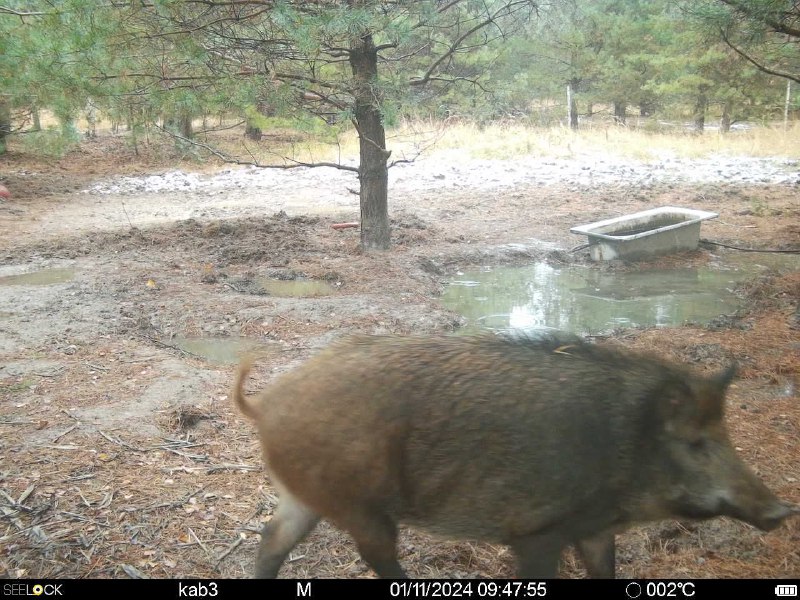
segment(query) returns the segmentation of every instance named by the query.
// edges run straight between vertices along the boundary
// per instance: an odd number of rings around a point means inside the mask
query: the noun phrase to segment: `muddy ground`
[[[359,253],[357,229],[333,230],[330,225],[359,218],[352,178],[328,171],[286,173],[250,186],[244,177],[213,185],[196,185],[227,169],[217,164],[184,164],[158,153],[135,155],[116,138],[88,141],[64,159],[47,161],[15,153],[0,158],[0,179],[13,195],[0,203],[0,278],[47,268],[67,269],[75,278],[51,285],[12,285],[13,280],[0,279],[0,571],[15,577],[142,577],[165,578],[244,577],[251,571],[260,525],[269,519],[277,500],[263,470],[254,428],[232,406],[227,393],[235,366],[230,362],[210,362],[177,345],[182,337],[243,338],[266,354],[251,385],[253,390],[347,332],[422,333],[455,331],[464,321],[436,300],[450,275],[469,266],[588,260],[585,251],[569,252],[584,240],[568,233],[571,226],[666,204],[718,211],[721,218],[703,224],[702,237],[734,246],[788,250],[800,246],[800,189],[796,163],[784,163],[781,179],[724,176],[695,182],[678,175],[646,179],[619,171],[617,178],[505,179],[448,156],[404,170],[390,189],[395,244],[389,253]],[[612,331],[605,342],[652,350],[710,372],[736,359],[742,367],[728,398],[728,420],[735,447],[771,488],[784,499],[800,503],[800,315],[800,272],[790,270],[759,277],[740,288],[744,310],[708,325]],[[766,534],[727,518],[700,523],[664,521],[618,536],[618,577],[796,577],[800,575],[800,518]],[[490,544],[442,541],[404,529],[399,554],[411,577],[502,577],[514,574],[508,549]],[[346,536],[324,523],[294,553],[281,574],[296,577],[373,577]],[[265,293],[264,280],[299,278],[325,281],[331,289],[326,296],[285,298]],[[201,173],[180,187],[148,184],[147,176],[177,170]],[[663,263],[705,263],[713,253],[732,251],[709,245],[689,254],[664,258]],[[561,575],[583,577],[581,563],[568,551]],[[508,172],[536,169],[535,163],[507,163]],[[603,265],[595,268],[640,268],[636,265]]]

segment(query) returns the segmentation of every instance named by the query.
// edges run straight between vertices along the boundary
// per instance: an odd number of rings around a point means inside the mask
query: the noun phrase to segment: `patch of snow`
[[[651,162],[628,160],[607,156],[590,156],[572,159],[527,157],[510,160],[477,159],[454,155],[425,158],[413,163],[402,163],[390,169],[390,189],[398,191],[465,189],[493,189],[519,185],[597,187],[622,184],[685,183],[800,184],[800,167],[798,161],[790,159],[720,156],[692,159],[666,156]],[[176,191],[195,191],[210,194],[233,189],[266,189],[272,192],[322,186],[330,190],[357,186],[355,173],[331,168],[312,168],[276,169],[245,167],[225,169],[212,175],[178,171],[139,177],[120,177],[96,184],[83,192],[91,194],[143,194]]]

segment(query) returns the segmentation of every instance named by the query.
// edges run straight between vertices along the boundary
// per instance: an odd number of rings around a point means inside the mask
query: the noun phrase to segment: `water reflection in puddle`
[[[4,276],[0,277],[0,286],[23,285],[50,285],[68,282],[74,279],[75,271],[73,268],[55,268],[51,269],[45,269],[28,273]]]
[[[252,352],[262,356],[269,353],[276,353],[281,351],[279,347],[273,347],[250,339],[234,337],[216,338],[190,337],[174,337],[164,343],[178,348],[190,354],[202,358],[211,363],[218,364],[237,364],[244,355]]]
[[[448,308],[465,316],[468,320],[467,329],[489,328],[499,330],[511,328],[520,329],[552,328],[584,334],[597,333],[619,327],[680,325],[688,321],[706,323],[722,314],[731,314],[739,308],[741,302],[734,292],[736,285],[772,268],[800,269],[800,257],[790,255],[732,254],[702,267],[627,271],[611,271],[583,265],[553,266],[544,262],[522,267],[487,268],[462,273],[451,280],[442,298],[442,303]]]
[[[328,283],[324,281],[305,279],[283,280],[261,277],[254,279],[262,289],[269,295],[279,297],[315,297],[328,296],[334,292],[334,288]]]

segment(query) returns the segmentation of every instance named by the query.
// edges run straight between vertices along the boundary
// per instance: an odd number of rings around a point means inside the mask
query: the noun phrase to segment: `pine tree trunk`
[[[570,129],[577,130],[579,126],[579,121],[578,117],[577,104],[575,98],[575,86],[571,83],[567,85],[568,118]]]
[[[791,105],[792,89],[792,81],[789,79],[787,79],[786,96],[784,107],[784,120],[783,124],[784,130],[788,129],[789,115],[789,110]]]
[[[377,78],[377,53],[372,36],[368,34],[356,40],[351,45],[349,59],[353,73],[354,115],[359,137],[360,153],[359,175],[360,185],[361,231],[361,244],[363,251],[384,250],[390,248],[390,226],[388,214],[388,170],[387,163],[390,153],[386,150],[385,131],[380,110],[380,93],[376,86]]]
[[[731,109],[730,102],[723,102],[723,110],[720,121],[720,133],[728,133],[730,130],[732,121],[731,116]]]
[[[614,111],[614,122],[619,125],[625,125],[626,121],[626,103],[614,101],[613,105]]]
[[[182,114],[180,120],[180,127],[181,135],[187,139],[193,139],[193,120],[191,115],[187,114]]]
[[[705,95],[701,93],[697,97],[695,102],[693,119],[694,123],[694,130],[700,133],[704,131],[705,120],[705,116],[707,105],[707,99]]]
[[[0,154],[7,152],[6,137],[11,133],[11,111],[9,103],[4,99],[0,97]]]

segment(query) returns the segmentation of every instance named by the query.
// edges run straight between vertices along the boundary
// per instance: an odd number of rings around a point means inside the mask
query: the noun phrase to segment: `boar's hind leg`
[[[583,539],[576,544],[579,553],[583,561],[589,576],[593,578],[606,578],[610,579],[615,577],[615,539],[613,534],[606,533],[602,533],[591,538]]]
[[[544,534],[530,535],[513,539],[509,543],[516,556],[518,565],[517,577],[528,579],[551,579],[556,577],[561,552],[566,544],[562,537]]]
[[[350,533],[357,545],[360,555],[381,578],[401,579],[407,577],[399,563],[397,557],[397,527],[394,521],[383,513],[363,509],[359,510],[354,508],[349,514],[336,520],[337,524]]]
[[[271,521],[266,524],[261,533],[262,537],[259,549],[256,568],[256,578],[275,578],[282,564],[291,550],[312,530],[319,520],[319,516],[287,492],[281,491],[278,507]]]

